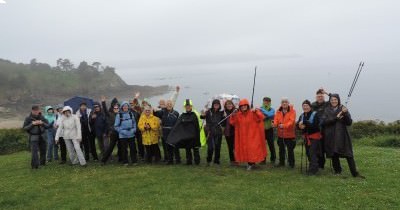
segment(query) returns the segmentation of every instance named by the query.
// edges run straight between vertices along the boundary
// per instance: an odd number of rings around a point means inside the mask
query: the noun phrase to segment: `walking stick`
[[[345,101],[346,107],[349,102],[353,92],[357,83],[362,70],[363,70],[364,64],[365,63],[361,61],[358,68],[355,76],[353,80],[353,82],[350,89],[346,102]]]
[[[301,159],[301,169],[300,170],[302,175],[303,173],[303,162],[304,148],[304,139],[302,144]]]
[[[254,96],[255,88],[256,78],[257,70],[257,66],[255,66],[254,78],[253,83],[252,100],[251,98],[251,109],[255,108],[254,107]]]

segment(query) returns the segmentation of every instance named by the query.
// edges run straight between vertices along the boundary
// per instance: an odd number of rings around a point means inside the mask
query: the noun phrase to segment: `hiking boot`
[[[252,165],[248,165],[246,170],[249,171],[253,170],[253,166]]]
[[[62,165],[66,164],[66,161],[62,161],[58,164]]]

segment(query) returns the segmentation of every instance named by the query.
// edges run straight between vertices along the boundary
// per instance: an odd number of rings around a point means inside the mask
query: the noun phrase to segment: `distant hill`
[[[141,92],[142,97],[147,97],[164,94],[169,90],[168,86],[161,86],[157,87],[130,85],[126,84],[115,71],[115,68],[108,66],[103,66],[98,62],[88,63],[83,61],[76,67],[67,59],[57,59],[57,66],[53,67],[45,63],[39,63],[33,58],[29,64],[17,63],[2,59],[0,59],[0,113],[11,112],[26,112],[26,108],[33,104],[57,104],[72,96],[78,95],[91,97],[97,99],[102,95],[110,97],[118,96],[122,99],[132,98],[135,92]]]

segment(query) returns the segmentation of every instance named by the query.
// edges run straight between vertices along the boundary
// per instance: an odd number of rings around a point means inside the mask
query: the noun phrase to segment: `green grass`
[[[202,149],[202,165],[189,167],[183,165],[170,167],[161,165],[141,165],[134,167],[124,167],[117,164],[110,164],[103,167],[96,163],[92,163],[88,168],[74,167],[52,163],[45,167],[34,171],[30,169],[30,153],[22,152],[5,156],[0,156],[0,209],[400,209],[400,199],[398,195],[400,188],[399,176],[400,172],[400,150],[396,149],[357,145],[355,147],[355,156],[360,172],[368,178],[364,180],[351,178],[346,161],[342,160],[344,173],[341,177],[333,176],[328,168],[316,177],[309,177],[299,174],[301,147],[296,147],[297,169],[262,167],[256,171],[247,172],[244,167],[229,167],[227,162],[226,145],[224,145],[222,154],[223,164],[221,168],[204,166],[205,149]]]

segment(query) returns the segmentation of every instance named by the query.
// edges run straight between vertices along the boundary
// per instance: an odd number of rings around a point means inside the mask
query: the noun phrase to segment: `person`
[[[234,150],[235,136],[235,128],[230,122],[230,118],[234,111],[236,111],[236,108],[232,100],[227,100],[225,103],[224,108],[225,116],[227,116],[227,118],[221,123],[224,128],[224,134],[228,148],[229,158],[231,167],[232,166],[237,166],[237,164],[235,160]]]
[[[66,164],[67,158],[67,151],[65,142],[62,136],[60,134],[58,144],[55,145],[59,145],[61,158],[60,160],[60,164]],[[63,117],[62,113],[63,105],[59,104],[61,105],[57,105],[56,110],[55,122],[53,126],[55,130],[55,134],[57,132],[59,125],[61,121],[62,115]]]
[[[305,100],[302,104],[303,112],[300,116],[296,124],[298,129],[302,130],[304,141],[304,143],[306,150],[307,157],[309,161],[309,169],[307,172],[308,175],[316,175],[319,169],[319,157],[321,157],[321,146],[320,141],[322,137],[320,130],[320,119],[319,119],[316,111],[312,111],[311,101]]]
[[[93,136],[95,136],[97,140],[100,151],[100,156],[101,158],[104,154],[106,149],[108,148],[109,144],[107,136],[106,136],[108,132],[108,128],[106,115],[105,112],[107,111],[101,108],[101,104],[98,102],[94,102],[93,105],[93,109],[94,109],[90,114],[89,120],[90,126]]]
[[[350,114],[347,108],[341,104],[340,96],[337,94],[331,94],[329,100],[330,104],[324,111],[322,124],[323,126],[325,137],[325,150],[328,158],[332,158],[332,164],[335,174],[339,175],[342,173],[342,169],[340,161],[340,158],[346,158],[352,175],[353,177],[364,178],[357,170],[352,147],[352,141],[347,127],[352,125],[352,119]]]
[[[45,134],[46,130],[49,126],[48,121],[42,116],[39,105],[33,105],[30,115],[24,119],[23,129],[28,133],[28,140],[30,147],[32,156],[31,157],[31,165],[32,169],[38,169],[39,165],[44,166],[46,165],[46,143],[43,135]],[[39,157],[40,154],[40,159]]]
[[[267,151],[265,142],[264,123],[264,116],[259,109],[255,109],[251,110],[250,105],[247,99],[242,99],[239,104],[239,112],[234,113],[230,118],[230,122],[235,128],[235,160],[240,163],[247,163],[247,170],[249,171],[254,168],[255,164],[263,161],[267,155]]]
[[[325,95],[331,96],[330,95],[326,90],[325,92],[324,88],[321,88],[317,90],[316,95],[316,101],[312,103],[312,110],[317,112],[317,116],[321,122],[325,109],[329,106],[329,102],[325,101]],[[324,136],[325,136],[323,132],[324,131],[321,127],[322,137],[320,141],[321,147],[321,152],[319,158],[319,167],[320,169],[324,169],[325,168],[325,164],[326,160],[324,141],[325,143]]]
[[[152,108],[149,106],[145,106],[144,109],[144,113],[145,114],[141,115],[138,125],[139,130],[140,129],[142,134],[143,144],[145,146],[146,154],[146,162],[150,164],[153,162],[153,157],[156,164],[159,162],[161,158],[161,154],[160,149],[158,145],[159,136],[160,124],[160,119],[153,115]]]
[[[107,137],[109,138],[110,142],[109,146],[104,153],[101,160],[103,166],[104,165],[105,165],[110,158],[115,147],[118,143],[119,139],[118,132],[115,130],[114,125],[116,117],[116,116],[119,112],[120,107],[119,106],[118,101],[115,97],[111,102],[111,105],[109,110],[105,112],[105,116],[106,116],[108,129],[107,130]],[[101,102],[102,101],[102,110],[107,110],[106,99],[103,95]],[[118,147],[118,158],[122,160],[121,155],[120,147]]]
[[[140,129],[136,129],[135,137],[136,143],[135,142],[131,142],[130,141],[129,146],[132,147],[137,145],[137,149],[139,156],[143,162],[144,161],[145,161],[146,154],[145,153],[145,148],[143,144],[142,135]],[[136,106],[136,105],[138,102],[137,100],[136,102],[134,101],[138,99],[135,99],[131,101],[130,102],[131,107],[130,110],[134,117],[136,122],[139,122],[141,116],[144,112],[140,106]],[[136,145],[132,145],[132,144],[136,144]]]
[[[193,103],[191,99],[186,99],[184,103],[185,112],[180,115],[177,122],[171,131],[166,142],[176,148],[185,148],[186,152],[187,165],[193,165],[193,158],[196,165],[199,165],[201,160],[200,157],[200,153],[199,149],[202,145],[201,140],[201,134],[202,130],[200,125],[199,118],[200,116],[197,111],[193,109]]]
[[[272,124],[272,122],[275,116],[275,110],[271,105],[271,98],[267,97],[263,97],[263,104],[260,109],[260,110],[264,115],[264,123],[265,135],[269,150],[271,164],[275,165],[276,157],[275,145],[274,140],[274,132]],[[263,163],[264,164],[266,164],[266,157]]]
[[[86,101],[82,101],[82,102],[79,109],[76,113],[80,120],[81,126],[82,132],[81,130],[82,142],[86,161],[89,161],[89,154],[91,153],[94,161],[98,161],[98,157],[97,155],[95,142],[95,138],[92,132],[90,124],[90,114],[92,110],[91,109],[87,107]]]
[[[277,128],[278,134],[279,158],[279,163],[278,167],[282,167],[285,166],[286,156],[286,148],[287,150],[289,167],[294,168],[295,166],[295,159],[294,150],[296,145],[295,136],[296,112],[292,105],[289,102],[288,98],[282,98],[280,108],[276,112],[274,119],[274,127]]]
[[[135,135],[137,127],[136,121],[131,111],[130,112],[130,107],[129,103],[124,101],[121,104],[120,112],[116,115],[116,117],[114,125],[115,130],[118,132],[119,136],[119,140],[121,143],[121,149],[122,163],[126,166],[130,165],[129,164],[128,157],[128,146],[130,147],[130,151],[132,163],[134,165],[138,164],[137,163],[137,158],[136,147],[134,143],[135,141]]]
[[[50,162],[54,159],[56,161],[58,161],[59,158],[58,153],[58,144],[55,144],[55,132],[54,125],[56,118],[56,116],[54,112],[54,108],[50,106],[46,106],[45,108],[45,112],[44,117],[48,122],[49,123],[49,127],[46,131],[47,135],[47,143],[48,147],[47,156],[47,161]]]
[[[140,105],[138,97],[140,96],[140,93],[136,93],[135,97],[130,104],[131,104],[131,111],[135,118],[136,122],[138,122],[140,117],[143,112],[142,108]],[[135,134],[137,146],[138,154],[142,161],[145,161],[145,151],[144,146],[142,142],[142,135],[140,129],[137,129]]]
[[[207,166],[210,166],[211,163],[213,158],[213,153],[214,155],[214,164],[219,165],[220,165],[220,155],[222,139],[222,128],[220,123],[224,118],[224,113],[222,110],[222,106],[220,100],[216,99],[212,101],[212,104],[211,109],[208,110],[202,114],[200,118],[206,120],[206,124],[205,128],[207,135],[207,144],[208,148],[207,153]]]
[[[171,100],[167,100],[166,103],[166,108],[154,112],[155,116],[161,119],[162,133],[162,141],[163,147],[167,152],[166,156],[167,160],[167,165],[171,165],[174,164],[174,157],[176,165],[181,163],[181,158],[178,147],[177,149],[168,144],[167,143],[167,139],[172,129],[176,123],[179,117],[179,113],[173,109],[174,105],[173,101]]]
[[[63,109],[63,116],[59,124],[59,128],[57,130],[55,139],[58,144],[61,135],[64,139],[70,159],[72,165],[80,164],[81,166],[86,167],[87,163],[84,157],[83,153],[81,149],[80,144],[82,140],[81,126],[79,117],[73,114],[72,108],[66,105]]]

